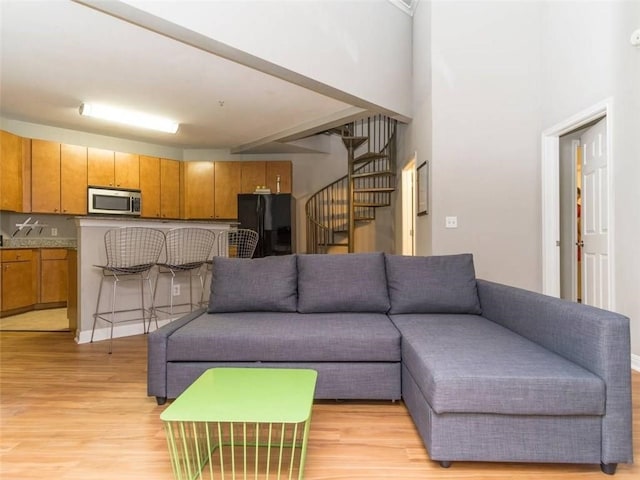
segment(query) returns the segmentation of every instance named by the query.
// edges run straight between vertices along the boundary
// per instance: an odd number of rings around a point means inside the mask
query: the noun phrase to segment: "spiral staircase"
[[[340,135],[348,153],[348,174],[326,186],[311,196],[305,206],[307,225],[307,253],[327,253],[341,251],[354,252],[354,238],[356,223],[375,221],[376,209],[391,205],[391,194],[395,189],[396,153],[396,141],[397,121],[385,116],[379,115],[352,122],[331,130],[327,133]]]

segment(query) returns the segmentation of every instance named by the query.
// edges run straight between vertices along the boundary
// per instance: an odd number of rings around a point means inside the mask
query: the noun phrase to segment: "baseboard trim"
[[[640,355],[631,354],[631,368],[636,371],[640,372]]]
[[[142,321],[134,321],[132,322],[128,322],[118,325],[119,324],[114,325],[113,334],[113,338],[117,338],[144,334],[144,329]],[[110,336],[110,327],[103,327],[101,328],[96,328],[94,335],[94,342],[109,340]],[[75,340],[78,344],[89,343],[91,340],[91,330],[84,330],[78,333],[77,331]],[[158,327],[161,327],[166,324],[170,323],[171,319],[158,320]],[[155,331],[155,321],[151,323],[150,331]]]

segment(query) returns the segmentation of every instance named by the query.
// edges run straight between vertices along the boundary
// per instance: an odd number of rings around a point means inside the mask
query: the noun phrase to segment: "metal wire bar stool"
[[[220,232],[218,239],[216,256],[243,258],[252,258],[258,244],[259,236],[257,232],[249,229],[233,229]],[[205,284],[211,273],[213,260],[209,258],[206,263]],[[200,302],[201,306],[206,304],[205,291],[203,287]]]
[[[194,303],[192,280],[194,275],[199,278],[201,292],[204,291],[204,284],[203,267],[212,254],[216,241],[217,235],[214,231],[202,228],[188,227],[171,229],[165,233],[165,249],[166,257],[164,262],[157,263],[159,268],[154,291],[154,304],[157,297],[157,283],[160,276],[165,275],[170,275],[169,303],[154,307],[154,311],[159,311],[168,314],[172,320],[174,306],[189,306],[190,311],[199,307],[199,303]],[[189,302],[174,305],[173,299],[175,276],[182,273],[188,275],[189,283]],[[203,294],[199,296],[200,300]]]
[[[248,229],[234,229],[226,231],[227,238],[228,252],[228,257],[247,258],[252,258],[259,240],[258,232]]]
[[[102,270],[102,274],[94,316],[91,338],[92,343],[98,318],[110,324],[109,355],[112,352],[113,328],[115,323],[139,320],[140,317],[117,319],[116,315],[140,311],[142,316],[144,333],[148,332],[153,314],[153,291],[150,278],[151,271],[156,264],[162,251],[165,237],[162,231],[150,228],[140,227],[123,227],[109,230],[105,234],[104,239],[106,255],[106,265],[95,265]],[[140,280],[140,308],[125,308],[117,309],[117,296],[119,283],[128,280]],[[111,309],[106,311],[100,311],[100,306],[103,287],[105,280],[112,281]],[[144,289],[145,280],[149,288],[149,308],[145,308]]]

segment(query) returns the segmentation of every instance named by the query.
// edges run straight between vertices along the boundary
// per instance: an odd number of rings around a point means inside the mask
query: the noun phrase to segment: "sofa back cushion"
[[[295,312],[297,304],[297,271],[295,254],[252,259],[238,258],[214,257],[212,268],[211,290],[208,307],[209,313],[220,312],[264,311],[269,312]]]
[[[425,257],[392,255],[385,255],[389,294],[391,305],[390,314],[412,313],[454,313],[481,314],[481,309],[477,289],[472,254],[467,254]]]
[[[386,281],[384,253],[379,253],[328,255],[316,254],[298,255],[298,311],[302,313],[343,312],[387,312],[390,306]]]

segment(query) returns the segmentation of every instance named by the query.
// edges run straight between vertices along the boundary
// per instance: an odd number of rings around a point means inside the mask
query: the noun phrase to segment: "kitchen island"
[[[104,235],[109,229],[131,226],[153,228],[164,231],[175,228],[196,227],[209,229],[219,233],[235,226],[235,222],[225,222],[140,219],[131,217],[117,216],[84,216],[75,218],[77,230],[77,325],[75,335],[76,342],[85,343],[90,342],[98,291],[103,271],[95,265],[104,265],[106,261]],[[122,282],[118,288],[118,309],[137,308],[140,303],[139,282]],[[113,338],[141,334],[145,331],[142,319],[115,324]],[[168,280],[163,278],[158,281],[157,305],[165,305],[169,303],[169,286],[163,282]],[[93,341],[109,339],[109,323],[98,321]],[[188,279],[176,277],[176,281],[185,282],[181,289],[181,296],[174,298],[174,303],[183,303],[182,296],[188,298]],[[102,296],[102,310],[111,300],[112,290],[105,285]],[[226,246],[218,242],[213,255],[226,255]],[[160,324],[167,323],[171,319],[161,319]],[[194,293],[199,293],[194,285]],[[155,321],[150,328],[155,329]]]

